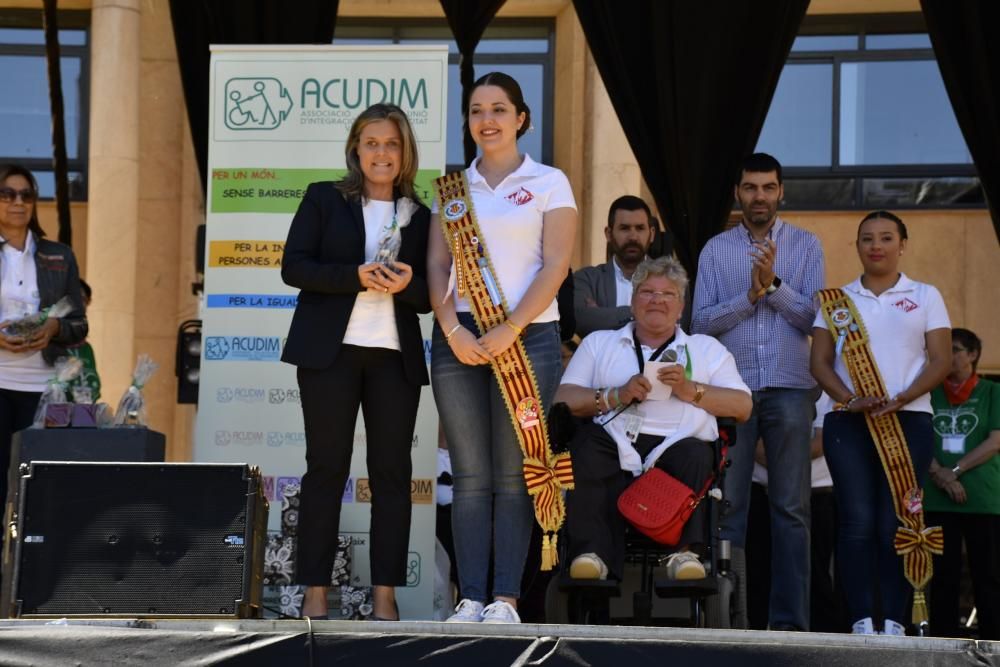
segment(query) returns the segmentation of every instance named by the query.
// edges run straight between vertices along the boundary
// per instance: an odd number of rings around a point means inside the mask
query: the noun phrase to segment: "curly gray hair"
[[[681,299],[685,297],[688,284],[688,277],[686,271],[680,262],[671,256],[664,256],[657,258],[643,260],[634,271],[631,280],[633,296],[642,284],[651,276],[663,276],[675,284],[679,290]]]

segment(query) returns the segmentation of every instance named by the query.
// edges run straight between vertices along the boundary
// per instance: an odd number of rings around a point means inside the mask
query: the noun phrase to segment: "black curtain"
[[[170,0],[170,8],[181,76],[194,146],[203,189],[207,184],[210,44],[328,44],[332,42],[339,0],[297,0],[290,2],[275,0]]]
[[[944,83],[959,125],[976,166],[990,209],[995,232],[1000,240],[1000,37],[996,34],[1000,23],[1000,3],[993,0],[921,0],[925,20]]]
[[[474,52],[486,28],[506,0],[439,0],[460,51],[460,79],[462,87],[462,109],[466,108],[470,89],[474,81]],[[467,131],[463,135],[464,158],[466,164],[470,164],[476,154],[476,145]]]
[[[641,170],[669,229],[674,233],[678,255],[693,275],[699,252],[709,238],[721,230],[733,202],[733,187],[742,158],[753,151],[783,66],[808,5],[808,0],[593,0],[573,0],[593,57]]]

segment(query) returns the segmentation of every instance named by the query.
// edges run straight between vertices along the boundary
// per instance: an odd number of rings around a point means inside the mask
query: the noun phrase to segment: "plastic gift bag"
[[[49,318],[58,318],[66,315],[73,310],[72,302],[68,296],[64,296],[53,305],[36,313],[18,319],[11,322],[3,329],[3,333],[8,336],[29,337],[40,329]]]
[[[54,375],[49,381],[39,401],[31,428],[44,428],[46,415],[50,405],[67,403],[67,397],[66,393],[70,382],[79,375],[83,367],[82,362],[76,357],[60,357],[54,364],[55,371]]]
[[[147,354],[140,354],[133,375],[131,384],[122,396],[114,417],[114,426],[147,426],[145,402],[142,390],[148,381],[158,368],[158,364]]]

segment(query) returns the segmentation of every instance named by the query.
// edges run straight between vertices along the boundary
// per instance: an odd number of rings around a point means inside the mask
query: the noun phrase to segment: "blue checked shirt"
[[[813,296],[824,284],[824,259],[821,245],[816,235],[786,223],[778,217],[769,232],[769,237],[776,245],[775,275],[781,279],[781,286],[773,293],[760,298],[754,305],[749,302],[752,239],[746,228],[741,224],[712,238],[700,254],[693,306],[692,332],[717,337],[734,356],[741,376],[751,390],[770,388],[813,388],[816,383],[809,371],[809,339],[815,314]]]

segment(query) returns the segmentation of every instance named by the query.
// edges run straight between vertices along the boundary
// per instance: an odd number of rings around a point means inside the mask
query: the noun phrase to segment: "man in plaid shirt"
[[[741,376],[752,391],[754,408],[750,419],[737,427],[737,444],[731,451],[732,465],[725,479],[725,496],[730,503],[722,517],[722,538],[731,540],[737,565],[743,555],[755,443],[761,437],[772,469],[769,491],[772,533],[772,577],[769,618],[770,629],[809,630],[810,533],[810,445],[811,427],[818,390],[809,370],[809,337],[814,316],[813,294],[824,286],[824,257],[818,237],[783,221],[776,212],[783,195],[780,163],[770,155],[758,152],[745,160],[734,192],[743,216],[741,224],[712,238],[700,254],[691,331],[716,337],[733,353]]]

